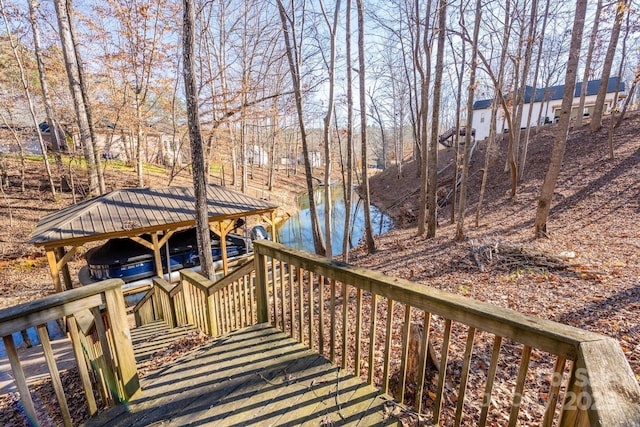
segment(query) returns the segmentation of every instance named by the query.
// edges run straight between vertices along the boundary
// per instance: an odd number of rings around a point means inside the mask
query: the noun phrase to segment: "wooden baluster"
[[[553,423],[560,387],[562,383],[564,369],[565,369],[566,360],[561,357],[557,357],[554,368],[554,371],[550,386],[550,389],[547,400],[547,406],[543,420],[542,427],[550,427]]]
[[[324,276],[319,276],[318,280],[319,294],[319,338],[318,336],[319,342],[319,353],[324,356],[324,324],[325,320],[324,311],[324,288],[325,280]]]
[[[255,270],[256,276],[255,284],[256,288],[257,318],[257,323],[265,323],[269,322],[269,310],[267,286],[267,263],[266,256],[258,253],[255,257],[256,266]]]
[[[400,380],[399,389],[400,395],[398,400],[402,405],[404,402],[407,374],[408,357],[409,343],[410,332],[411,314],[411,306],[405,304],[405,312],[403,328],[402,345],[401,365],[400,372]]]
[[[71,341],[78,370],[85,394],[90,415],[92,416],[97,413],[97,407],[93,392],[93,389],[87,365],[86,359],[83,353],[82,345],[80,340],[77,323],[75,316],[69,316],[67,319],[67,325],[69,333],[71,337]]]
[[[40,339],[45,360],[47,364],[49,372],[51,376],[51,380],[65,426],[72,426],[72,421],[64,391],[50,342],[47,329],[45,324],[41,324],[36,327],[39,339]]]
[[[473,327],[469,327],[464,357],[463,365],[461,373],[461,381],[458,394],[457,404],[454,424],[456,427],[460,425],[463,413],[464,400],[468,378],[469,370],[472,356],[475,334],[476,329]]]
[[[304,274],[302,268],[298,267],[298,305],[299,309],[298,318],[299,340],[300,344],[304,344],[304,316],[303,293],[303,276]]]
[[[109,395],[110,400],[114,397],[114,393],[117,391],[116,372],[110,344],[107,338],[107,331],[103,321],[102,314],[98,306],[91,309],[94,319],[95,329],[99,343],[99,348],[102,353],[105,366],[102,371],[103,379],[106,384],[106,389],[110,396]]]
[[[430,327],[431,323],[431,313],[425,312],[424,317],[422,335],[420,344],[418,372],[417,383],[416,396],[414,405],[417,413],[420,413],[422,409],[422,404],[425,378],[427,361],[428,361]]]
[[[336,334],[336,306],[335,308],[336,300],[336,283],[334,279],[330,279],[330,299],[331,297],[330,315],[330,361],[335,364],[335,356]]]
[[[375,353],[376,337],[377,309],[377,295],[371,292],[371,316],[370,320],[369,341],[369,348],[368,357],[369,361],[368,374],[368,383],[373,385],[374,380],[375,362],[374,357]]]
[[[438,371],[438,387],[436,391],[436,402],[433,409],[433,424],[438,425],[440,424],[440,415],[442,412],[442,402],[444,399],[444,387],[447,377],[447,361],[449,354],[449,342],[451,339],[451,319],[444,319],[444,333],[442,339],[442,348],[440,351],[440,368]]]
[[[275,258],[271,258],[271,267],[272,289],[273,303],[274,327],[278,328],[279,323],[278,300],[276,272],[276,268],[277,262]]]
[[[502,337],[495,335],[491,359],[489,369],[487,375],[487,381],[483,398],[481,413],[479,421],[479,426],[484,427],[486,424],[488,413],[491,403],[491,396],[496,373],[501,346],[502,341]]]
[[[523,398],[524,388],[526,381],[526,375],[527,375],[530,358],[532,348],[529,346],[524,346],[522,352],[521,361],[518,374],[514,396],[509,419],[509,427],[516,427],[520,407]]]
[[[256,324],[258,320],[256,316],[256,312],[253,307],[257,307],[255,304],[256,298],[254,294],[254,291],[256,287],[256,275],[254,270],[249,276],[247,285],[249,288],[249,312],[252,326],[255,322]]]
[[[361,345],[362,323],[362,307],[363,291],[361,288],[357,288],[356,311],[356,332],[354,362],[355,360],[354,374],[356,377],[360,377],[361,353]]]
[[[279,284],[280,282],[280,308],[281,314],[282,326],[281,330],[286,333],[285,297],[285,265],[283,261],[280,261],[279,265],[280,277]]]
[[[344,281],[342,284],[342,297],[343,301],[342,316],[342,361],[341,366],[343,370],[347,370],[347,349],[348,321],[348,301],[349,299],[347,291],[348,291],[347,285]]]
[[[250,301],[248,288],[247,283],[247,277],[246,275],[239,279],[238,284],[242,290],[243,298],[243,307],[244,321],[243,326],[246,327],[251,325],[252,321],[250,317]]]
[[[295,317],[294,312],[295,314],[294,295],[294,287],[295,279],[294,266],[291,264],[289,264],[289,281],[288,279],[289,287],[289,307],[290,329],[290,335],[293,339],[295,335]]]
[[[239,279],[238,281],[234,281],[234,286],[237,286],[239,301],[238,299],[239,315],[239,321],[241,327],[246,327],[247,325],[246,313],[245,309],[246,305],[246,297],[245,290],[242,285]]]
[[[141,392],[137,370],[130,333],[126,316],[125,305],[121,287],[104,291],[105,302],[115,353],[117,360],[118,372],[124,394],[119,398],[128,401]]]
[[[37,423],[37,416],[33,401],[28,388],[25,375],[20,362],[12,335],[8,335],[3,337],[4,344],[18,391],[20,395],[20,401],[29,419],[30,419]]]
[[[393,316],[395,301],[389,298],[387,301],[387,316],[385,333],[386,337],[385,339],[384,362],[383,374],[382,383],[382,394],[388,394],[389,390],[390,359],[392,343],[392,330]]]
[[[308,320],[309,348],[313,350],[314,340],[314,291],[313,287],[314,275],[312,271],[308,271]]]

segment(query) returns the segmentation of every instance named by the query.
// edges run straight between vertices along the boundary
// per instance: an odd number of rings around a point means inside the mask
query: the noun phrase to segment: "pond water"
[[[297,249],[301,249],[310,252],[314,252],[314,248],[311,227],[311,220],[308,195],[303,195],[298,198],[299,211],[285,222],[278,230],[278,242]],[[341,185],[332,185],[331,190],[332,218],[332,254],[336,256],[342,254],[342,246],[346,216],[344,195]],[[352,193],[350,244],[351,247],[357,246],[364,235],[364,202],[357,193]],[[393,226],[391,219],[371,205],[371,220],[375,235],[385,232]],[[324,237],[324,188],[319,188],[314,191],[314,199],[318,212],[321,229]]]

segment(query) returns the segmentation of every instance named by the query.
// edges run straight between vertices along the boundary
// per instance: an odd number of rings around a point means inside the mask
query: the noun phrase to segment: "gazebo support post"
[[[156,269],[156,274],[159,278],[163,276],[163,270],[161,256],[160,251],[161,247],[158,240],[158,232],[156,231],[151,234],[153,248],[152,249],[154,254],[154,258]],[[166,261],[169,262],[169,260]]]
[[[62,276],[66,290],[70,290],[73,289],[73,285],[71,276],[68,265],[68,258],[66,258],[66,252],[64,247],[55,248],[56,256],[58,260],[66,260],[62,264],[60,269],[62,273]],[[78,247],[74,247],[72,250],[73,253],[75,253]]]
[[[46,254],[47,260],[49,264],[50,271],[54,286],[55,292],[62,292],[63,290],[59,272],[57,265],[57,260],[55,252],[53,249],[46,249]]]

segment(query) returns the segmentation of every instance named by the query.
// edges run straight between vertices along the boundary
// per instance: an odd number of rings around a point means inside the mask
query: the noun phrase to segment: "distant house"
[[[532,109],[531,126],[555,123],[559,116],[564,90],[563,84],[546,88],[537,89],[533,95],[533,87],[526,86],[522,120],[520,124],[521,128],[526,127],[530,107]],[[491,108],[494,99],[477,100],[473,106],[473,127],[476,131],[476,138],[482,140],[489,135]],[[580,113],[587,117],[592,114],[598,90],[600,86],[600,80],[593,80],[587,82],[584,110]],[[609,110],[613,104],[618,81],[618,77],[611,77],[608,82],[604,108],[605,113]],[[575,118],[578,113],[580,95],[582,82],[576,84],[571,117]],[[497,125],[498,132],[509,130],[500,106],[498,110]],[[624,98],[625,84],[620,82],[619,87],[619,98]]]
[[[322,156],[321,152],[317,151],[309,151],[308,156],[309,154],[309,161],[312,168],[317,168],[323,166]],[[302,153],[299,154],[298,163],[300,164],[304,164],[304,158]]]
[[[253,164],[262,166],[267,165],[269,161],[269,157],[268,152],[265,148],[256,144],[247,146],[247,158],[249,162]]]

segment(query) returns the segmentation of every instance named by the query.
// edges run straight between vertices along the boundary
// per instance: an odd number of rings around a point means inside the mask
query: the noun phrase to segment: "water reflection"
[[[288,246],[314,253],[313,239],[311,229],[311,220],[309,208],[309,200],[307,195],[303,195],[298,200],[299,211],[282,225],[278,231],[278,241]],[[332,217],[332,252],[334,256],[342,253],[342,246],[346,214],[344,197],[341,185],[334,185],[331,189]],[[350,247],[357,245],[364,235],[364,202],[354,191],[352,196],[351,217]],[[376,235],[388,230],[393,226],[390,218],[382,213],[375,207],[371,205],[371,218],[374,231]],[[323,235],[324,235],[324,188],[314,190],[314,196]]]

